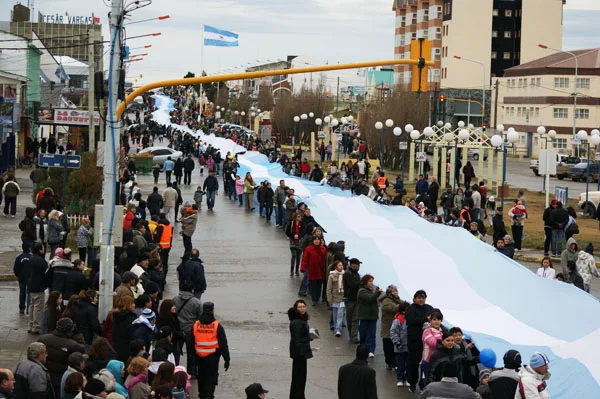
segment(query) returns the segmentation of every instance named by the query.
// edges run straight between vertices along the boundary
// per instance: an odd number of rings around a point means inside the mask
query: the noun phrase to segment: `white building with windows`
[[[600,49],[572,50],[578,61],[578,77],[575,81],[575,60],[573,56],[563,53],[557,53],[505,70],[504,77],[493,79],[498,88],[498,102],[492,108],[492,119],[509,127],[514,127],[521,135],[521,140],[517,145],[519,153],[528,156],[537,157],[539,150],[545,148],[545,141],[537,135],[537,126],[544,125],[547,130],[554,129],[558,134],[553,144],[562,153],[571,153],[574,145],[573,126],[575,121],[576,131],[585,130],[590,131],[600,126]],[[574,115],[574,95],[577,91],[577,108]]]

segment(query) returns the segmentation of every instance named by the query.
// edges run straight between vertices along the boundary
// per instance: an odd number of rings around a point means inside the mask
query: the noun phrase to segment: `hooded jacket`
[[[582,277],[585,287],[589,288],[593,276],[600,277],[600,273],[598,270],[594,256],[591,255],[584,251],[580,251],[578,254],[577,260],[576,262],[577,270]]]
[[[88,298],[84,298],[79,301],[77,309],[75,314],[74,321],[78,329],[83,335],[87,344],[91,345],[95,335],[101,336],[102,330],[98,318],[98,310],[97,305]]]
[[[398,308],[402,301],[398,296],[394,296],[390,294],[387,294],[379,298],[381,305],[381,327],[380,334],[381,338],[391,338],[390,332],[392,324],[398,311]]]
[[[307,272],[308,281],[323,280],[323,268],[325,264],[326,254],[326,247],[322,245],[309,245],[304,251],[302,258],[300,271]]]
[[[118,360],[112,360],[108,362],[106,367],[115,378],[115,392],[125,397],[128,397],[128,391],[123,384],[122,371],[124,367],[124,363]]]
[[[36,232],[36,225],[34,219],[35,213],[35,209],[31,207],[27,207],[25,213],[25,217],[19,224],[19,229],[22,231],[21,238],[22,241],[35,241],[37,237]]]
[[[303,358],[308,359],[313,357],[312,351],[310,345],[310,335],[308,322],[297,313],[295,309],[291,308],[288,311],[288,317],[290,321],[289,326],[291,336],[289,348],[290,358]]]
[[[28,274],[27,288],[29,293],[36,293],[43,292],[47,288],[48,284],[46,273],[48,269],[48,265],[41,253],[32,253],[32,255],[25,264],[24,270],[27,276]]]
[[[179,267],[179,278],[180,282],[189,281],[193,283],[194,289],[195,292],[200,293],[206,290],[207,286],[205,275],[204,266],[200,258],[191,258]]]
[[[186,334],[190,332],[192,327],[196,320],[198,320],[202,314],[202,302],[190,292],[184,291],[180,291],[179,295],[173,299],[176,307],[178,320],[182,331]]]
[[[514,398],[515,399],[528,399],[532,398],[549,399],[550,395],[545,381],[550,378],[550,373],[543,375],[539,374],[529,366],[524,366],[519,373],[520,379]]]
[[[562,251],[561,258],[561,265],[564,271],[566,271],[567,262],[571,261],[576,262],[578,258],[578,248],[577,243],[574,237],[570,237],[567,241],[566,249]],[[570,249],[572,244],[575,244],[575,249],[573,250]]]
[[[407,329],[405,319],[403,314],[397,313],[392,323],[390,330],[390,335],[391,339],[394,344],[394,352],[399,353],[408,352]]]
[[[183,227],[182,234],[188,237],[192,237],[195,231],[197,224],[197,217],[198,211],[188,208],[185,214],[181,219],[181,223]]]
[[[338,303],[342,302],[344,297],[343,277],[345,273],[343,270],[341,272],[334,270],[329,273],[327,284],[327,300],[329,304]]]

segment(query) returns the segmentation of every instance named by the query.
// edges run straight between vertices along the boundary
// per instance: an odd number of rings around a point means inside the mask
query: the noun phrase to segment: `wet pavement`
[[[244,398],[244,387],[253,382],[261,382],[269,391],[268,398],[288,398],[292,363],[289,357],[289,335],[287,311],[296,299],[300,278],[289,278],[289,251],[288,242],[283,233],[267,223],[255,213],[248,213],[234,202],[223,196],[221,189],[213,212],[208,213],[204,203],[199,217],[197,229],[193,237],[194,247],[199,249],[205,265],[208,288],[201,300],[214,302],[216,315],[226,330],[232,358],[230,370],[225,372],[221,365],[220,383],[215,394],[219,398]],[[329,314],[324,304],[314,308],[309,306],[310,326],[320,330],[321,338],[312,342],[315,357],[308,361],[308,379],[306,393],[308,398],[337,398],[337,378],[339,365],[353,361],[356,345],[349,343],[346,331],[341,338],[336,338],[328,328]],[[0,315],[0,367],[14,368],[17,362],[25,358],[26,346],[36,338],[27,334],[27,316],[18,314],[18,283],[14,281],[0,282],[0,301],[2,308]],[[378,337],[376,357],[369,361],[377,371],[379,397],[414,397],[404,388],[396,388],[394,372],[385,370],[381,341]],[[177,296],[176,269],[183,246],[177,226],[171,257],[165,297]],[[196,168],[190,186],[182,186],[183,200],[192,200],[194,190],[203,180]],[[3,231],[12,231],[10,239],[20,245],[16,219],[2,220]],[[144,198],[152,191],[152,177],[148,175],[138,177]],[[159,189],[164,189],[164,176],[161,175]],[[192,397],[196,397],[195,386]]]

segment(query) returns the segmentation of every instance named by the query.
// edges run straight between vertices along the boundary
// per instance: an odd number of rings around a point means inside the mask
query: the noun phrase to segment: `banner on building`
[[[85,110],[69,109],[39,109],[37,120],[39,124],[58,125],[85,126],[89,126],[89,111]],[[100,115],[98,111],[94,111],[94,126],[100,126]]]

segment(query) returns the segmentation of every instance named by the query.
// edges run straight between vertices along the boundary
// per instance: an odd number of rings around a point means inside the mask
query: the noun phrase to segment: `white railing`
[[[89,216],[87,215],[72,214],[67,216],[69,228],[78,228],[81,224],[82,219],[83,219]]]

